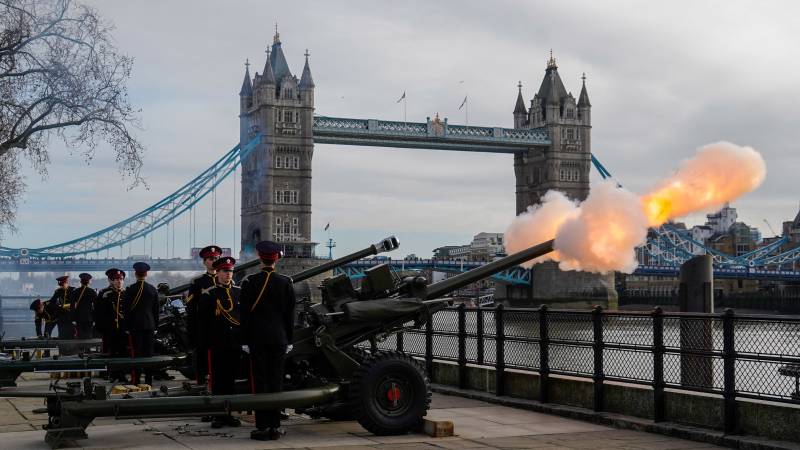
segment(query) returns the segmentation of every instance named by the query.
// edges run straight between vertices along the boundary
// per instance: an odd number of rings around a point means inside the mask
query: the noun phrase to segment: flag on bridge
[[[458,109],[461,110],[467,102],[467,96],[465,96],[465,97]]]
[[[397,101],[396,103],[398,103],[406,98],[406,92],[404,91],[402,95]]]
[[[326,223],[328,224],[324,227],[324,231],[327,231],[329,229],[330,225],[330,223]]]

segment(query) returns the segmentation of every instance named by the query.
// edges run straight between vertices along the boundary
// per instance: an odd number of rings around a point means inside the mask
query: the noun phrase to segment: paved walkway
[[[287,435],[279,441],[261,442],[250,440],[248,435],[252,429],[252,417],[244,416],[243,427],[215,430],[195,419],[174,419],[117,420],[106,418],[97,419],[87,430],[90,439],[77,442],[87,448],[124,448],[169,450],[174,449],[260,449],[295,448],[337,450],[398,449],[632,449],[696,449],[720,448],[715,446],[653,434],[616,429],[584,422],[461,398],[435,394],[428,417],[453,421],[457,437],[435,438],[419,434],[384,437],[371,435],[355,422],[332,422],[324,420],[313,420],[304,416],[293,416],[286,426]],[[26,398],[1,398],[0,403],[0,448],[19,449],[47,449],[41,427],[46,421],[46,415],[32,414],[33,409],[43,407],[42,400]],[[22,385],[43,385],[47,381],[28,375]]]

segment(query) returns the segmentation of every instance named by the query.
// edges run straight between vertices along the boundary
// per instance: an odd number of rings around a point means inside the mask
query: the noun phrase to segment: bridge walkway
[[[249,440],[249,433],[253,428],[251,416],[244,416],[243,427],[212,430],[209,423],[201,423],[196,418],[136,419],[115,420],[110,418],[99,419],[87,430],[90,439],[77,442],[87,448],[170,449],[257,449],[290,448],[338,450],[397,449],[503,449],[511,448],[562,449],[708,449],[721,447],[649,433],[615,429],[610,427],[458,397],[434,394],[429,418],[454,421],[456,437],[434,438],[421,434],[384,437],[373,436],[354,422],[331,422],[293,415],[286,426],[287,435],[279,441],[261,442]],[[0,400],[0,436],[4,448],[25,449],[45,449],[44,432],[40,428],[46,421],[44,416],[31,414],[33,409],[41,407],[41,400],[4,398]],[[45,388],[49,380],[44,374],[24,374],[20,386]]]

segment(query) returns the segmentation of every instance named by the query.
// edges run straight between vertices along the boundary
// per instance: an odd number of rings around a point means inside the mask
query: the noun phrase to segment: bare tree
[[[100,143],[106,142],[114,152],[121,173],[131,179],[131,186],[138,185],[143,147],[129,130],[140,128],[137,113],[128,102],[126,84],[130,76],[133,60],[116,49],[110,34],[112,27],[101,19],[93,9],[69,0],[0,0],[0,231],[4,226],[13,230],[17,203],[24,190],[24,184],[19,173],[22,158],[28,160],[44,177],[49,160],[47,149],[51,138],[56,137],[90,161]]]

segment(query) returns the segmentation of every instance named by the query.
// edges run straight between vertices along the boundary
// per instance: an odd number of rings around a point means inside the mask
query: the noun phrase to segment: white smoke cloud
[[[630,273],[636,269],[635,247],[645,244],[648,226],[656,226],[691,213],[712,211],[754,189],[764,181],[766,174],[766,165],[760,154],[750,147],[741,147],[728,142],[719,142],[701,147],[693,158],[686,160],[675,174],[658,184],[658,188],[641,197],[618,186],[610,180],[594,185],[587,199],[578,205],[559,192],[550,191],[544,196],[542,205],[533,206],[513,220],[505,234],[506,251],[513,253],[554,238],[554,252],[527,263],[526,267],[550,259],[558,261],[561,270],[579,270],[603,273],[615,271]]]

